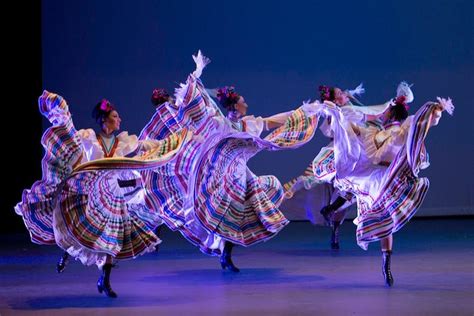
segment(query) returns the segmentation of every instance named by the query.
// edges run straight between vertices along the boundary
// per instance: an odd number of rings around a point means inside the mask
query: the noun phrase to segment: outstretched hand
[[[197,78],[201,77],[202,71],[205,67],[207,65],[211,62],[211,60],[205,56],[204,56],[200,50],[199,49],[197,54],[192,56],[194,61],[196,65],[196,69],[193,73],[193,75]]]
[[[352,90],[348,90],[348,92],[351,96],[360,95],[364,93],[365,93],[365,88],[363,87],[363,83],[360,83],[356,88]]]
[[[439,97],[437,97],[438,102],[441,107],[443,111],[447,111],[449,113],[447,114],[453,115],[454,109],[455,108],[452,102],[451,98],[448,97],[447,99]]]

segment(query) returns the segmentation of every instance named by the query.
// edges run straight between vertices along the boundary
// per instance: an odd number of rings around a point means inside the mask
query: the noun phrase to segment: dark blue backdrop
[[[473,0],[431,1],[400,0],[396,1],[220,1],[68,1],[45,0],[42,8],[43,78],[44,88],[62,95],[68,100],[77,128],[91,127],[94,123],[89,114],[93,105],[105,96],[116,104],[123,118],[122,128],[136,134],[154,112],[149,100],[152,89],[157,86],[172,89],[194,69],[191,55],[200,49],[213,60],[201,77],[208,88],[231,83],[245,96],[253,114],[265,116],[295,108],[305,99],[315,98],[317,85],[325,83],[351,89],[363,81],[367,91],[361,100],[367,104],[380,103],[392,97],[399,81],[404,80],[414,83],[415,101],[412,107],[413,112],[423,103],[438,96],[451,96],[456,106],[455,117],[443,117],[440,125],[431,131],[427,145],[432,165],[423,173],[430,178],[431,188],[420,214],[474,214],[473,159],[473,107],[471,103],[474,63]],[[301,173],[326,141],[318,132],[315,140],[300,150],[260,154],[251,161],[250,166],[256,174],[275,174],[284,182]]]

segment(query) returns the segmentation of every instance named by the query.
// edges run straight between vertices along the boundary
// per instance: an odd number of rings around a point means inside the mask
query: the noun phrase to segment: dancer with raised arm
[[[137,137],[126,132],[116,133],[120,129],[121,119],[117,109],[110,101],[103,99],[94,107],[93,116],[100,128],[97,134],[93,129],[75,130],[67,102],[59,95],[45,91],[39,99],[40,112],[54,125],[47,129],[42,138],[45,155],[42,162],[43,178],[33,184],[31,190],[24,190],[21,202],[16,205],[15,211],[22,216],[33,242],[40,244],[56,244],[65,251],[57,265],[58,272],[62,272],[66,266],[68,256],[72,256],[87,265],[95,264],[103,271],[97,283],[98,291],[110,297],[117,297],[110,284],[110,276],[114,259],[130,259],[152,250],[160,241],[153,231],[161,222],[157,213],[148,209],[145,203],[139,170],[154,169],[172,160],[190,134],[185,130],[175,134],[171,134],[161,140],[153,140],[139,141]],[[124,157],[135,152],[140,154],[130,158]]]

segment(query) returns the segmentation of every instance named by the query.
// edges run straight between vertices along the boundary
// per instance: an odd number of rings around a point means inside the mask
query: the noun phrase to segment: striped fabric
[[[257,177],[246,166],[247,160],[262,149],[251,139],[229,138],[224,139],[202,156],[196,178],[195,197],[194,206],[197,217],[207,230],[237,244],[248,246],[271,238],[289,222],[278,209],[282,199],[283,189],[280,183],[276,178],[271,176]]]
[[[301,175],[289,181],[283,185],[287,198],[291,198],[295,191],[303,187],[308,190],[318,183],[332,183],[333,180],[336,174],[334,159],[334,150],[332,146],[326,146],[321,149],[319,153]]]
[[[73,125],[66,102],[59,96],[45,91],[39,100],[40,110],[54,125],[44,133],[42,143],[45,149],[45,156],[43,160],[43,178],[35,183],[31,189],[24,191],[21,202],[15,207],[16,212],[22,216],[31,236],[33,242],[43,244],[57,244],[72,255],[78,258],[85,264],[104,264],[105,254],[109,254],[118,259],[133,258],[140,254],[153,249],[160,241],[153,231],[161,222],[159,214],[148,209],[143,198],[143,189],[128,187],[122,188],[118,187],[118,180],[126,180],[140,178],[139,172],[158,168],[167,164],[182,148],[192,135],[186,128],[155,142],[151,149],[133,158],[116,157],[96,160],[78,165],[82,157],[82,142]]]
[[[78,244],[82,247],[92,251],[110,254],[117,259],[127,259],[135,257],[154,248],[160,241],[154,233],[154,229],[160,224],[160,219],[157,213],[151,211],[142,203],[133,199],[135,193],[132,188],[119,188],[117,179],[125,180],[136,178],[132,171],[94,171],[78,173],[68,179],[60,193],[59,201],[60,211],[55,213],[55,222],[64,223],[67,228],[68,237],[59,236],[59,238],[72,238],[76,241],[72,245]],[[63,230],[60,227],[57,231]]]
[[[284,184],[283,185],[284,191],[288,198],[290,198],[292,194],[293,192],[294,194],[295,185],[303,180],[303,181],[307,183],[308,184],[303,185],[303,187],[307,187],[308,189],[312,186],[315,181],[315,177],[313,173],[313,167],[312,163],[304,170],[303,174],[296,178],[294,178]]]
[[[185,207],[185,203],[189,203],[192,185],[194,179],[199,157],[205,149],[218,141],[218,133],[219,123],[210,118],[207,124],[196,130],[196,134],[201,135],[187,142],[186,145],[173,161],[151,171],[146,171],[142,172],[143,178],[145,182],[144,186],[149,194],[146,195],[148,205],[153,209],[158,211],[162,214],[163,220],[173,231],[187,222],[186,218],[188,211]],[[206,138],[205,142],[200,138]]]
[[[275,150],[287,148],[291,148],[292,149],[297,148],[305,144],[312,139],[317,128],[318,121],[318,117],[314,116],[307,116],[303,110],[300,108],[293,112],[293,113],[280,128],[276,129],[263,140],[272,143],[265,146],[267,146],[269,150]]]
[[[309,190],[320,184],[329,183],[332,185],[334,178],[336,174],[334,156],[334,149],[331,142],[330,144],[322,148],[318,154],[301,175],[291,180],[284,184],[285,196],[287,199],[291,199],[297,191],[303,188]],[[330,200],[324,202],[324,207],[331,202]],[[311,215],[311,219],[315,216]]]
[[[340,196],[346,199],[346,203],[331,214],[330,219],[332,221],[342,222],[345,218],[349,209],[352,204],[352,195],[346,192],[342,192],[333,187],[333,181],[335,174],[334,161],[331,162],[334,172],[327,177],[318,178],[313,171],[315,162],[320,162],[326,158],[318,159],[330,149],[332,158],[334,158],[333,149],[329,147],[323,147],[318,155],[314,160],[304,171],[303,174],[289,181],[283,185],[286,199],[281,208],[287,216],[298,216],[297,214],[304,213],[306,218],[312,223],[316,225],[326,226],[331,225],[320,213],[321,209],[333,202],[336,198]]]
[[[186,84],[176,91],[176,101],[180,106],[166,102],[159,106],[151,120],[145,127],[140,134],[139,139],[163,139],[172,133],[176,133],[184,128],[188,128],[199,127],[208,119],[209,111],[219,111],[217,107],[208,96],[206,92],[204,95],[200,92],[205,90],[200,80],[195,78],[192,74],[188,77]]]
[[[144,191],[133,188],[119,188],[117,179],[124,180],[140,178],[138,171],[146,172],[166,165],[179,151],[190,135],[187,130],[183,129],[176,134],[172,134],[160,141],[159,146],[134,158],[128,158],[120,157],[94,160],[77,166],[67,180],[59,198],[60,206],[60,212],[55,212],[56,231],[56,239],[63,241],[60,245],[71,249],[70,253],[77,253],[83,263],[88,264],[97,256],[94,252],[108,253],[118,259],[129,259],[154,249],[157,244],[161,242],[153,231],[161,222],[159,213],[151,210],[147,207],[143,199],[134,199]],[[67,226],[67,232],[62,228]]]
[[[327,182],[332,182],[336,174],[335,164],[334,159],[334,149],[331,145],[323,148],[322,149],[312,162],[313,173],[317,180]]]
[[[336,175],[336,184],[349,190],[357,196],[358,213],[356,237],[358,243],[363,249],[367,249],[368,243],[380,240],[400,230],[414,215],[426,195],[429,185],[428,178],[418,178],[419,167],[426,167],[428,156],[425,151],[424,142],[430,127],[431,118],[437,104],[427,103],[417,111],[413,118],[405,145],[400,151],[389,167],[373,166],[372,176],[381,179],[377,195],[371,194],[362,190],[349,178],[341,178]],[[335,140],[336,147],[338,140],[336,133]]]
[[[43,135],[41,141],[45,154],[42,160],[42,179],[35,182],[31,188],[23,191],[22,196],[22,201],[15,206],[15,210],[17,214],[22,216],[25,225],[28,229],[33,242],[39,244],[55,244],[54,234],[52,226],[52,218],[53,210],[56,204],[55,198],[57,193],[61,188],[62,183],[72,172],[73,166],[82,158],[81,142],[71,121],[67,105],[63,98],[57,95],[45,92],[39,99],[39,104],[40,112],[50,120],[53,126],[47,129]]]
[[[159,213],[164,223],[172,230],[177,230],[190,242],[199,247],[201,251],[207,254],[219,255],[223,245],[219,237],[212,234],[205,230],[195,217],[192,204],[192,190],[196,167],[201,152],[219,140],[218,134],[222,121],[214,117],[217,107],[206,93],[201,92],[205,90],[200,80],[191,75],[184,86],[177,90],[176,99],[179,106],[167,103],[160,106],[150,122],[140,134],[140,140],[153,139],[159,139],[173,133],[178,133],[181,129],[186,128],[193,131],[193,137],[191,141],[187,141],[184,147],[176,158],[167,164],[153,170],[143,171],[142,176],[146,192],[145,197],[148,207]]]
[[[247,246],[270,239],[285,226],[289,223],[278,208],[282,201],[283,195],[283,188],[279,181],[273,176],[256,177],[246,166],[248,160],[262,150],[276,150],[296,148],[304,144],[313,137],[317,126],[317,117],[307,117],[302,109],[296,109],[281,128],[277,129],[263,139],[244,133],[231,133],[210,149],[202,157],[197,172],[195,193],[195,211],[198,218],[207,230],[237,244]]]
[[[274,205],[280,205],[282,202],[284,198],[284,190],[282,186],[280,185],[279,180],[274,176],[269,175],[265,176],[260,176],[259,179],[259,183],[262,188],[266,194],[267,196]]]
[[[155,118],[160,117],[163,121],[154,123],[163,130],[174,131],[187,127],[194,131],[194,137],[172,162],[148,173],[146,187],[148,191],[146,195],[148,205],[155,210],[159,210],[163,220],[171,229],[179,231],[203,252],[209,254],[220,254],[221,238],[245,246],[269,239],[285,226],[288,222],[278,208],[283,196],[283,188],[277,179],[272,176],[257,177],[247,167],[247,160],[262,150],[277,150],[301,146],[312,138],[316,129],[317,119],[313,117],[307,117],[301,109],[296,110],[283,126],[270,134],[264,139],[234,130],[223,116],[198,79],[190,77],[185,87],[179,92],[183,102],[181,107],[168,106],[159,108]],[[158,136],[145,129],[140,136],[150,138]]]

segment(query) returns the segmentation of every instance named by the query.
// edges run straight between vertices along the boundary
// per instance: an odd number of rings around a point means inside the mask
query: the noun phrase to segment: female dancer
[[[363,127],[345,119],[343,111],[332,102],[324,101],[324,110],[331,119],[331,127],[334,133],[334,152],[336,176],[334,181],[337,189],[356,195],[358,210],[358,215],[354,222],[357,226],[356,237],[360,247],[367,249],[369,242],[380,241],[383,255],[383,264],[382,269],[386,285],[392,286],[394,282],[390,266],[393,241],[393,234],[401,228],[413,216],[426,195],[429,183],[427,178],[420,178],[418,174],[420,169],[427,168],[429,164],[424,142],[430,127],[437,125],[443,110],[452,115],[454,107],[450,99],[438,98],[438,102],[428,102],[413,115],[408,117],[406,96],[400,96],[385,113],[380,126]]]
[[[206,90],[199,79],[191,75],[184,86],[177,90],[174,101],[164,90],[155,89],[153,98],[158,106],[154,119],[161,122],[161,128],[145,128],[141,135],[145,138],[158,138],[182,128],[188,128],[194,132],[193,139],[173,162],[154,171],[145,185],[149,205],[161,211],[163,222],[173,230],[178,230],[204,253],[214,255],[220,255],[221,268],[239,272],[231,260],[233,244],[248,246],[269,239],[277,234],[288,222],[278,208],[282,200],[283,192],[280,182],[273,176],[256,176],[247,166],[247,160],[263,149],[274,150],[298,147],[305,143],[313,136],[317,122],[316,118],[306,115],[304,108],[266,118],[246,116],[248,106],[243,97],[230,87],[218,89],[216,95],[221,105],[227,109],[228,113],[225,117]],[[271,129],[281,126],[263,139],[259,137],[264,129]],[[199,53],[195,58],[206,64],[210,61]],[[189,98],[196,99],[194,103],[187,102]]]
[[[334,187],[334,179],[336,172],[334,165],[334,158],[333,133],[330,127],[331,117],[324,119],[320,127],[321,133],[332,140],[327,146],[323,147],[303,175],[290,181],[284,185],[286,198],[292,198],[297,191],[303,188],[311,191],[306,193],[313,195],[313,205],[306,207],[308,217],[314,224],[331,225],[331,240],[330,244],[332,249],[339,249],[339,230],[349,208],[355,201],[354,196],[348,192],[343,192]],[[346,119],[350,119],[354,124],[358,124],[364,126],[371,123],[370,121],[384,113],[384,112],[394,100],[390,100],[381,105],[369,106],[364,106],[356,99],[356,95],[359,95],[365,92],[361,84],[356,89],[344,91],[337,87],[320,86],[319,90],[321,102],[330,101],[339,107],[344,111]],[[397,87],[397,96],[404,94],[409,95],[412,101],[413,96],[409,85],[403,82]],[[350,101],[354,101],[358,106],[356,106]],[[316,208],[318,212],[311,212]]]
[[[121,119],[117,110],[108,100],[102,100],[94,108],[93,115],[100,127],[100,132],[96,134],[92,129],[76,130],[73,124],[67,103],[61,96],[45,91],[39,99],[40,112],[54,125],[43,134],[42,143],[46,152],[42,162],[43,176],[30,190],[24,190],[21,202],[16,205],[15,211],[23,217],[24,222],[30,233],[32,241],[39,244],[56,244],[69,254],[82,261],[85,265],[95,264],[103,270],[97,284],[98,291],[110,297],[118,297],[110,285],[110,276],[113,265],[113,259],[129,259],[152,250],[160,241],[152,231],[160,222],[159,216],[148,209],[144,203],[140,175],[137,170],[157,167],[171,160],[189,135],[184,129],[181,134],[174,134],[162,140],[138,141],[137,137],[126,132],[115,134],[120,128]],[[62,271],[66,265],[68,254],[62,256],[58,265],[58,272]],[[120,158],[138,150],[141,155],[131,158]]]

